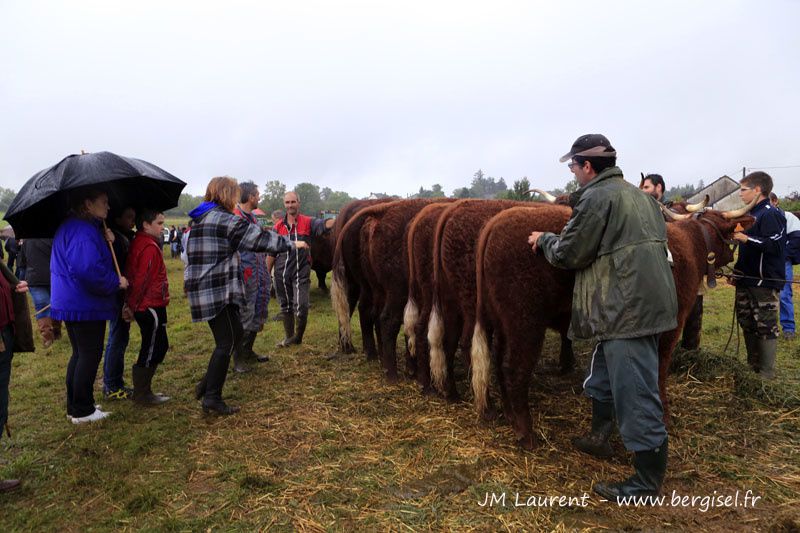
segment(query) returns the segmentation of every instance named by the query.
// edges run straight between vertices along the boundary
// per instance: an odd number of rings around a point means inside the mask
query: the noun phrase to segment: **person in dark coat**
[[[772,178],[766,172],[758,171],[746,175],[740,182],[739,198],[746,204],[756,203],[749,213],[757,221],[745,231],[733,233],[733,239],[739,242],[739,256],[734,268],[736,291],[736,315],[744,335],[748,365],[763,378],[769,380],[774,379],[778,337],[779,291],[783,288],[785,271],[786,219],[782,212],[770,203],[769,196],[773,186]]]
[[[35,317],[44,348],[50,347],[54,341],[61,338],[61,322],[52,320],[50,311],[51,295],[51,284],[50,263],[53,239],[35,238],[37,239],[25,239],[22,248],[27,261],[26,276],[35,311]]]
[[[124,294],[120,290],[116,297],[116,313],[114,318],[109,321],[109,332],[103,360],[103,394],[105,398],[114,399],[129,399],[134,391],[125,385],[124,379],[125,353],[129,343],[130,323],[124,315]],[[125,267],[128,253],[134,234],[133,230],[136,214],[133,208],[127,207],[117,213],[113,213],[109,227],[114,233],[113,247],[120,269]]]
[[[9,389],[11,373],[11,367],[14,351],[32,351],[32,341],[30,319],[23,293],[28,290],[27,282],[17,280],[8,267],[0,263],[0,439],[4,433],[3,428],[7,428],[9,401]],[[18,479],[0,480],[0,493],[17,489],[22,485]],[[21,337],[27,333],[29,338],[25,341]],[[21,303],[16,296],[23,296]]]
[[[97,189],[84,189],[73,193],[71,200],[72,215],[61,224],[55,234],[51,259],[51,317],[64,321],[73,351],[66,371],[67,417],[75,424],[94,422],[104,419],[110,414],[95,405],[93,387],[103,350],[106,321],[113,319],[117,310],[117,294],[128,287],[127,279],[116,272],[108,242],[113,242],[115,236],[111,230],[103,230],[103,223],[109,211],[107,194]]]
[[[15,264],[17,257],[18,251],[19,251],[17,242],[14,237],[7,237],[5,244],[5,249],[8,258],[7,262],[8,267],[13,273],[15,269]]]

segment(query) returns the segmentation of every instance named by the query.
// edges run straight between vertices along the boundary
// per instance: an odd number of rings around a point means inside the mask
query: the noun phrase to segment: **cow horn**
[[[682,214],[676,213],[668,208],[662,204],[660,206],[665,215],[672,220],[676,221],[685,220],[689,219],[692,215],[687,213],[688,214]]]
[[[549,203],[555,203],[556,201],[556,197],[549,193],[545,191],[538,189],[531,189],[527,191],[526,190],[526,194],[534,193],[538,193],[540,195]]]
[[[701,211],[707,206],[710,200],[710,196],[708,194],[704,196],[702,201],[695,204],[687,204],[685,207],[686,211],[692,213],[696,212]]]
[[[735,210],[729,211],[723,211],[722,214],[724,218],[729,220],[737,218],[742,216],[748,213],[759,201],[759,197],[755,197],[749,204],[741,208]]]

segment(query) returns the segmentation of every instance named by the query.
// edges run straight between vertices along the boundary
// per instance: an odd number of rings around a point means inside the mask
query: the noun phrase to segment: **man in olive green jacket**
[[[570,332],[571,338],[593,340],[596,344],[587,378],[584,382],[585,393],[593,400],[592,432],[584,437],[572,441],[579,450],[599,456],[610,456],[613,452],[607,440],[613,430],[615,412],[623,441],[627,449],[635,452],[635,475],[622,482],[613,484],[599,483],[593,489],[610,500],[622,496],[658,494],[666,471],[667,439],[658,387],[658,334],[676,328],[677,301],[673,278],[667,258],[666,229],[663,217],[655,200],[624,180],[621,170],[616,167],[616,153],[607,139],[599,133],[581,136],[561,161],[571,160],[569,166],[581,186],[569,199],[574,211],[560,235],[533,231],[528,239],[535,253],[541,250],[548,262],[557,267],[576,271]]]

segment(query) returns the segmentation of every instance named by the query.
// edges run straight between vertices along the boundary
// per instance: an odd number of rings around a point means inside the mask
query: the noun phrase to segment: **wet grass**
[[[240,414],[223,419],[203,417],[191,388],[204,371],[213,341],[206,324],[191,324],[180,284],[180,262],[168,260],[173,299],[169,309],[170,352],[156,376],[155,388],[174,398],[159,408],[141,409],[128,402],[101,402],[115,414],[100,424],[76,427],[65,420],[63,379],[70,346],[65,338],[50,349],[14,357],[10,416],[13,438],[0,441],[0,477],[19,477],[25,482],[22,490],[0,496],[0,531],[158,530],[163,531],[232,530],[562,530],[604,528],[621,529],[708,530],[797,528],[800,487],[800,411],[795,403],[799,390],[800,342],[779,342],[779,381],[765,387],[748,372],[734,346],[723,352],[730,329],[733,289],[722,285],[707,295],[702,350],[677,353],[670,381],[672,412],[669,471],[665,489],[687,495],[731,494],[749,489],[763,498],[754,509],[619,508],[590,497],[586,507],[515,507],[515,494],[525,502],[528,495],[582,497],[597,480],[623,477],[630,471],[629,456],[615,437],[615,457],[601,462],[572,451],[568,440],[589,424],[589,404],[580,394],[582,371],[563,378],[544,371],[554,364],[559,344],[550,336],[531,391],[533,420],[541,445],[531,453],[517,449],[509,426],[478,424],[470,403],[452,404],[419,394],[414,382],[386,385],[377,363],[364,361],[363,356],[326,358],[336,347],[336,322],[326,296],[312,289],[312,311],[306,345],[277,352],[273,345],[282,335],[280,323],[270,321],[256,343],[257,351],[271,354],[272,360],[246,375],[230,375],[225,390],[228,401],[243,406]],[[480,506],[487,493],[506,494],[506,506]],[[127,381],[139,338],[135,325],[128,353]],[[590,346],[578,344],[580,369],[587,364]]]

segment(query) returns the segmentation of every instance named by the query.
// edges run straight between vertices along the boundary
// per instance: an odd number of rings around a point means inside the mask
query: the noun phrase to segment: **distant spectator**
[[[642,176],[642,177],[639,187],[642,191],[654,197],[658,202],[663,203],[663,200],[665,192],[665,183],[663,177],[658,174],[648,174]]]
[[[785,258],[785,284],[781,290],[779,298],[780,302],[780,321],[783,337],[788,340],[794,339],[796,334],[794,315],[792,281],[793,283],[793,265],[800,264],[800,219],[791,212],[785,211],[787,240]],[[779,200],[775,193],[770,193],[770,201],[773,206],[779,209]]]
[[[17,256],[19,250],[17,242],[14,237],[7,237],[5,245],[5,250],[8,256],[7,263],[9,269],[14,273]]]

